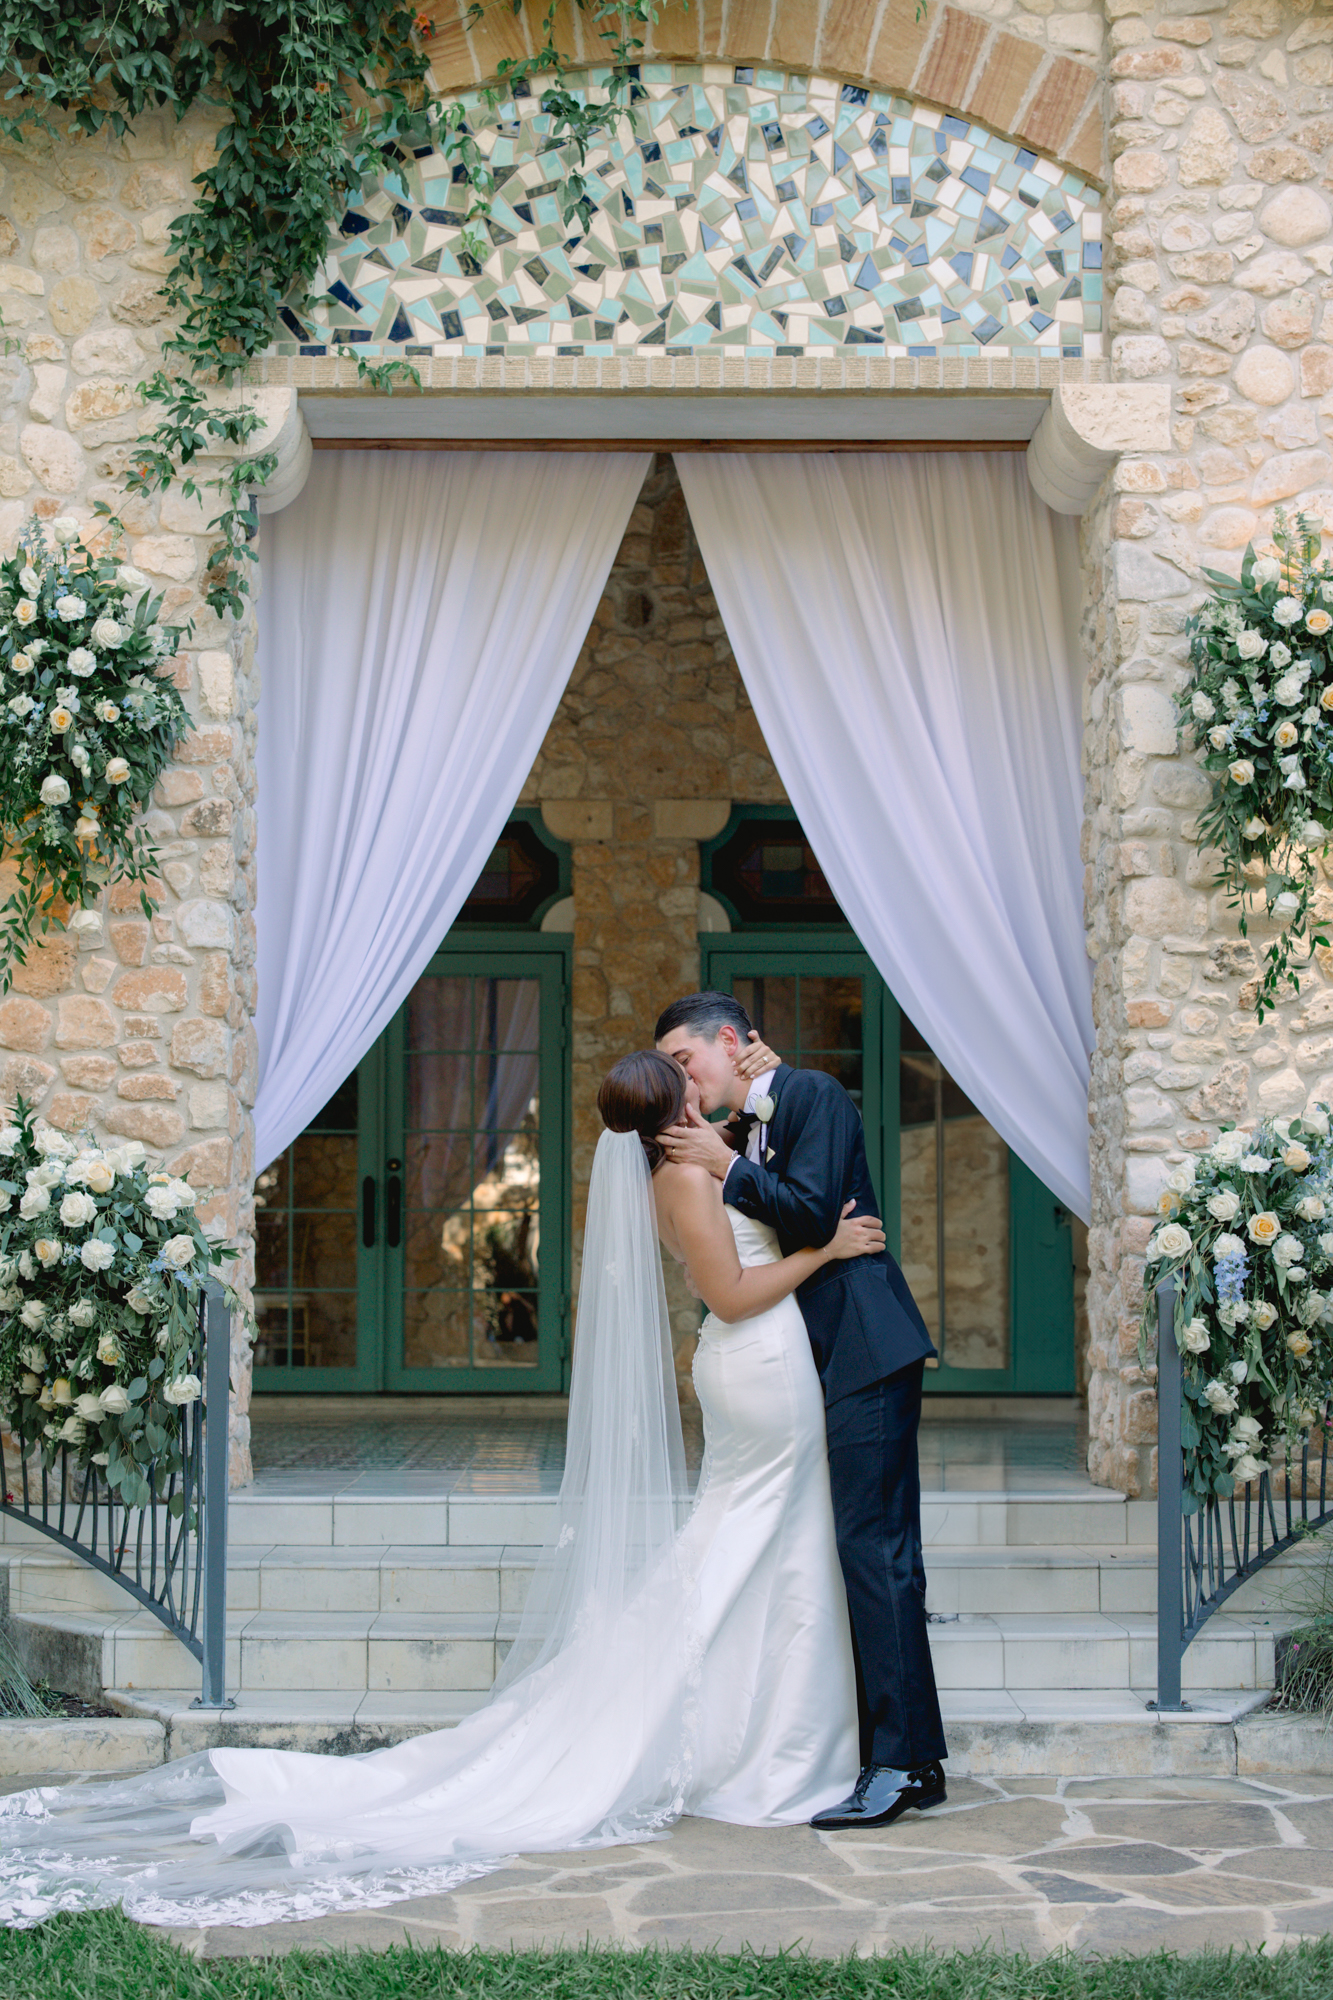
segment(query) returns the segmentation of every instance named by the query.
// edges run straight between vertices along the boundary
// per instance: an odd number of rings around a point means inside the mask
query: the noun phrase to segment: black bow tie
[[[736,1151],[744,1153],[750,1132],[758,1121],[756,1113],[743,1110],[733,1115],[730,1125],[730,1131],[733,1145]]]

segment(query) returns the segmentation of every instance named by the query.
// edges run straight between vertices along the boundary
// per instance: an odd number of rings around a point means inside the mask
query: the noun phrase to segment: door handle
[[[362,1243],[367,1249],[374,1248],[376,1239],[376,1183],[374,1177],[366,1176],[362,1184]]]
[[[391,1250],[400,1247],[402,1236],[402,1181],[398,1175],[392,1173],[386,1180],[386,1244]]]

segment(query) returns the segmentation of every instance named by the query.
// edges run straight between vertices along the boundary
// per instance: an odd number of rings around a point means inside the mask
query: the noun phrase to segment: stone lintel
[[[1027,449],[1028,474],[1037,493],[1055,512],[1071,515],[1082,514],[1119,455],[1171,451],[1170,389],[1168,384],[1062,383],[1053,388],[1050,405]]]
[[[731,812],[731,799],[658,799],[653,802],[654,835],[660,839],[708,840],[716,837],[724,829]]]
[[[614,810],[612,800],[566,799],[541,801],[542,817],[548,831],[557,838],[572,843],[596,841],[609,842],[613,837]]]

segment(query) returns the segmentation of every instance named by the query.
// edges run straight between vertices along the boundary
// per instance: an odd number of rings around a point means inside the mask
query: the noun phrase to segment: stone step
[[[228,1600],[231,1610],[291,1613],[515,1613],[523,1607],[537,1550],[524,1546],[249,1546],[233,1542],[229,1550]],[[934,1545],[926,1551],[929,1609],[940,1614],[1150,1613],[1156,1611],[1156,1551],[1151,1545]],[[119,1613],[128,1608],[122,1587],[47,1540],[18,1547],[8,1554],[10,1601],[15,1612]],[[1294,1549],[1242,1588],[1231,1608],[1253,1614],[1280,1608],[1291,1596],[1291,1571],[1322,1564],[1318,1547]]]
[[[953,1775],[1105,1775],[1208,1778],[1237,1767],[1239,1730],[1268,1697],[1261,1691],[1234,1689],[1198,1693],[1189,1714],[1159,1718],[1147,1708],[1150,1693],[1114,1688],[1066,1691],[962,1689],[940,1691]],[[373,1750],[430,1730],[452,1727],[482,1704],[477,1693],[391,1694],[322,1689],[292,1693],[241,1691],[233,1708],[223,1712],[194,1709],[192,1688],[150,1692],[120,1688],[107,1691],[108,1706],[158,1722],[165,1731],[168,1758],[189,1755],[219,1743],[345,1754]],[[1316,1747],[1302,1740],[1293,1760],[1250,1749],[1248,1769],[1305,1770],[1328,1756],[1321,1739]],[[1292,1718],[1279,1718],[1276,1727],[1292,1727]]]
[[[286,1611],[245,1609],[228,1613],[227,1689],[245,1694],[321,1689],[391,1695],[481,1693],[488,1689],[517,1625],[516,1611]],[[1155,1619],[1148,1613],[963,1614],[950,1622],[931,1623],[930,1638],[937,1680],[941,1689],[1078,1691],[1091,1689],[1152,1690],[1156,1681]],[[60,1686],[89,1697],[104,1688],[171,1689],[198,1683],[193,1656],[147,1611],[88,1612],[18,1611],[10,1614],[9,1629],[26,1663]],[[1272,1688],[1276,1622],[1226,1612],[1212,1618],[1184,1656],[1184,1685],[1197,1690]]]

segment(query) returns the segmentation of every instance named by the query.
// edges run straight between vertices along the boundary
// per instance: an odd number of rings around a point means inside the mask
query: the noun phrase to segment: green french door
[[[868,1156],[888,1235],[941,1356],[927,1379],[931,1394],[1072,1394],[1074,1390],[1073,1261],[1068,1212],[1006,1145],[945,1070],[850,934],[846,943],[822,929],[803,932],[701,936],[704,986],[735,992],[769,1045],[792,1065],[825,1069],[842,1081],[862,1112]]]
[[[569,940],[560,934],[452,941],[437,954],[384,1034],[311,1125],[257,1180],[256,1388],[262,1391],[485,1392],[559,1389],[568,1337],[569,1146],[567,1009]]]

